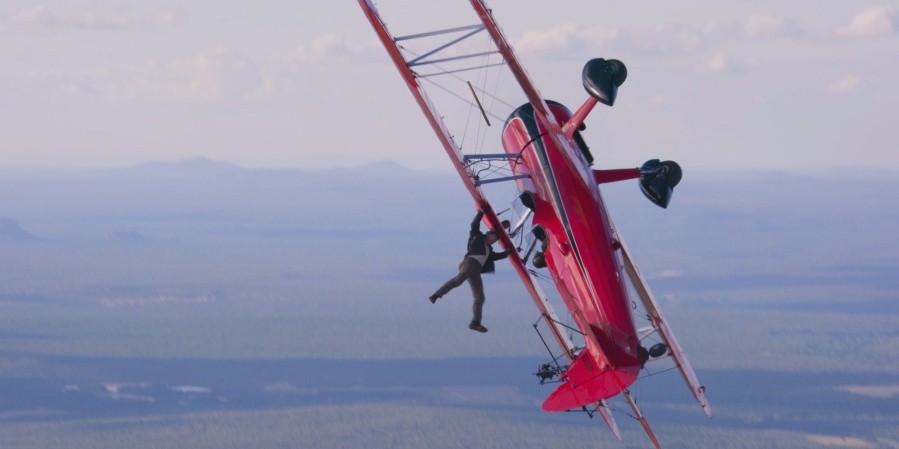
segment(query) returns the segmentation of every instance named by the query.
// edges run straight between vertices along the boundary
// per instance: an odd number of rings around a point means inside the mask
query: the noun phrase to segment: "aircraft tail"
[[[543,410],[549,412],[557,412],[580,408],[614,396],[626,388],[636,377],[636,373],[607,369],[603,370],[598,365],[596,359],[588,350],[584,350],[575,360],[561,377],[566,382],[556,389],[544,402],[542,406]]]

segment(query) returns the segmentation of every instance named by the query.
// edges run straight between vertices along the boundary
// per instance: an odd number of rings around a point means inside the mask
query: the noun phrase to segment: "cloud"
[[[179,86],[188,88],[184,91],[187,97],[212,98],[239,98],[257,95],[263,91],[265,83],[263,74],[256,64],[238,52],[221,48],[217,48],[211,51],[200,54],[193,57],[177,61],[166,67],[166,71],[173,75],[180,81]]]
[[[867,8],[852,17],[846,25],[838,30],[836,34],[840,36],[855,37],[861,37],[883,35],[896,33],[899,26],[899,21],[895,7],[885,5]]]
[[[736,72],[748,70],[759,66],[759,62],[751,58],[737,58],[728,55],[724,52],[718,52],[709,59],[702,62],[695,67],[696,71],[701,72]]]
[[[166,61],[151,61],[143,64],[109,65],[72,73],[50,72],[32,74],[24,81],[35,89],[57,93],[104,97],[119,101],[229,101],[268,97],[276,93],[280,95],[302,95],[311,93],[315,83],[323,78],[332,79],[333,63],[355,62],[372,59],[382,63],[384,55],[378,42],[357,43],[337,34],[328,34],[315,39],[308,44],[298,46],[295,51],[271,56],[260,61],[234,50],[219,47],[188,57]],[[313,76],[310,71],[317,68],[320,76]]]
[[[546,29],[529,31],[512,41],[519,54],[552,57],[566,57],[599,51],[622,53],[640,53],[652,56],[687,55],[707,51],[712,47],[723,43],[765,39],[801,38],[807,33],[796,19],[758,14],[739,22],[713,21],[701,26],[689,26],[670,24],[647,30],[624,31],[618,28],[599,26],[587,27],[573,23],[562,24]],[[757,60],[736,60],[719,57],[717,61],[710,61],[704,70],[719,71],[724,67],[745,69],[758,65]]]
[[[176,26],[181,25],[187,22],[189,18],[188,14],[182,10],[178,9],[170,8],[161,11],[157,13],[146,16],[144,20],[144,24],[152,28],[172,28]]]
[[[119,100],[202,100],[243,99],[267,94],[269,84],[266,72],[252,61],[236,51],[218,48],[194,56],[165,63],[152,62],[144,65],[135,65],[96,69],[76,75],[75,80],[68,85],[74,92],[104,96]]]
[[[371,50],[376,47],[380,48],[380,44],[372,43],[361,44],[352,41],[343,35],[336,33],[332,33],[316,37],[310,44],[301,44],[291,53],[282,56],[277,59],[287,62],[339,61],[353,60],[361,58],[367,58],[372,52]]]
[[[802,29],[796,21],[781,17],[776,17],[764,15],[753,15],[746,20],[741,27],[740,32],[740,36],[745,39],[762,39],[792,37],[800,37],[803,33]]]
[[[727,70],[729,66],[729,62],[727,57],[724,52],[719,52],[710,59],[700,64],[697,68],[698,71],[706,71],[719,72]]]
[[[341,33],[330,33],[315,37],[310,41],[300,43],[291,51],[274,54],[265,63],[264,77],[265,91],[268,94],[310,96],[319,97],[325,88],[335,81],[334,72],[358,71],[362,65],[373,62],[380,65],[389,60],[380,42],[374,38],[362,41],[351,39]]]
[[[598,50],[621,52],[634,52],[658,56],[677,54],[694,54],[709,48],[710,43],[719,44],[723,42],[756,39],[791,38],[801,37],[804,33],[800,25],[793,19],[763,15],[754,15],[739,23],[712,22],[700,27],[690,27],[673,24],[658,27],[649,31],[627,32],[614,28],[597,26],[585,27],[572,23],[563,24],[548,29],[529,31],[512,42],[518,53],[529,55],[565,57],[576,54],[580,55]],[[717,60],[711,61],[706,65],[705,70],[719,71],[726,67],[731,69],[753,67],[759,64],[753,60],[736,60],[719,56]]]
[[[93,11],[69,12],[52,9],[44,5],[35,5],[16,10],[7,17],[0,19],[0,31],[7,30],[31,31],[44,30],[78,29],[102,31],[135,28],[168,28],[182,23],[187,20],[187,16],[179,10],[173,9],[168,9],[152,13],[141,13],[124,11],[104,12]]]
[[[682,52],[690,52],[698,50],[705,42],[705,40],[702,33],[688,28],[673,26],[663,26],[655,29],[650,36],[639,39],[642,43],[640,46],[644,50],[660,53]]]
[[[527,55],[552,56],[564,57],[574,53],[580,54],[606,48],[620,39],[621,33],[617,28],[608,28],[599,26],[584,28],[572,23],[566,23],[544,30],[537,30],[529,31],[513,41],[513,46],[517,52]]]
[[[846,75],[831,83],[828,88],[829,93],[842,94],[853,92],[859,90],[862,84],[859,78],[853,75]]]
[[[650,106],[658,106],[662,105],[666,103],[667,99],[664,95],[656,95],[646,100],[646,104]]]
[[[585,27],[572,23],[567,23],[547,29],[530,31],[513,41],[514,47],[519,54],[564,58],[568,56],[590,54],[598,52],[640,52],[654,54],[687,53],[695,51],[702,47],[705,42],[702,32],[683,27],[673,26],[660,27],[648,33],[637,33],[627,34],[616,28],[599,26]]]

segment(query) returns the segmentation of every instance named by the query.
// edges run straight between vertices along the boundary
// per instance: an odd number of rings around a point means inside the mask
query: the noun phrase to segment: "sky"
[[[0,11],[0,168],[118,167],[158,161],[174,161],[201,156],[253,168],[329,168],[392,160],[411,168],[449,172],[447,158],[355,1],[150,1],[79,0],[48,2],[3,0]],[[871,169],[899,170],[899,2],[886,0],[792,1],[686,0],[679,2],[530,1],[492,0],[489,5],[543,95],[575,108],[586,98],[579,76],[584,63],[594,57],[617,58],[627,63],[629,76],[613,108],[597,109],[588,119],[586,137],[601,168],[637,166],[649,158],[675,159],[686,168],[709,170],[766,170],[796,172]],[[434,2],[382,0],[376,3],[392,32],[399,35],[476,23],[467,0]],[[507,77],[503,88],[515,87]]]

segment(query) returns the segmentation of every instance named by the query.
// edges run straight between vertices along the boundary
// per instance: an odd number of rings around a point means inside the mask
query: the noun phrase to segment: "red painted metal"
[[[595,180],[597,184],[600,184],[614,182],[630,179],[639,178],[641,174],[639,168],[631,168],[629,169],[596,170],[593,171]]]
[[[562,131],[568,139],[573,139],[574,134],[583,123],[586,118],[599,101],[591,95],[575,113],[562,127]]]
[[[521,161],[512,167],[516,174],[530,174],[529,179],[518,182],[519,190],[532,192],[536,205],[533,223],[543,227],[548,237],[545,255],[548,269],[577,326],[586,336],[587,348],[565,374],[566,381],[544,404],[544,410],[559,411],[575,408],[614,396],[634,382],[641,367],[638,357],[639,339],[635,330],[625,283],[626,278],[618,251],[617,238],[591,169],[583,158],[559,148],[538,129],[529,131],[522,118],[516,117],[507,123],[503,133],[503,149],[510,154],[521,154]],[[553,104],[548,107],[557,122],[566,123],[572,115],[563,107]],[[566,215],[559,215],[550,205],[550,198],[556,198]],[[537,139],[539,144],[530,143]]]

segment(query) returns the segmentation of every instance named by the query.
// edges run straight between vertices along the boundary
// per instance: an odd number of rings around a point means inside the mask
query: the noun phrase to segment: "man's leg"
[[[477,267],[477,262],[467,257],[459,264],[459,273],[445,283],[429,298],[432,303],[463,283],[471,274],[473,267]],[[474,272],[479,274],[479,269]]]
[[[483,288],[483,284],[479,271],[468,278],[468,279],[473,295],[473,316],[472,323],[479,323],[481,322],[483,306],[485,301],[485,297]]]
[[[469,326],[469,328],[478,332],[484,333],[489,330],[481,324],[483,306],[485,301],[485,297],[483,289],[483,285],[479,270],[477,272],[471,275],[468,279],[473,295],[473,318]]]

